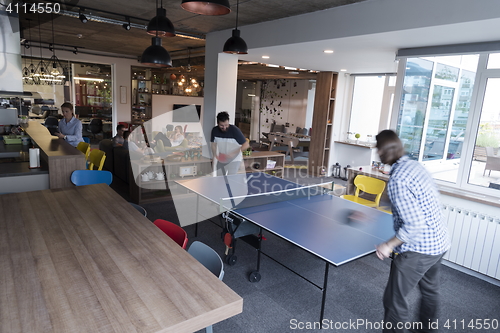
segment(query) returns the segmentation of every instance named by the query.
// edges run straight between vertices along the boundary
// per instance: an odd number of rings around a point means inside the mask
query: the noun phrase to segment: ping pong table
[[[322,287],[300,276],[323,291],[320,315],[320,323],[323,319],[329,270],[330,265],[339,266],[374,252],[376,245],[394,235],[392,219],[391,215],[335,196],[325,191],[319,194],[294,195],[290,192],[308,188],[310,192],[313,187],[304,187],[295,183],[263,173],[250,173],[225,176],[209,177],[177,181],[177,183],[198,196],[219,205],[224,200],[225,216],[236,217],[254,224],[260,228],[260,235],[265,230],[285,240],[322,259],[325,263],[325,273]],[[259,241],[258,249],[257,271],[250,273],[249,280],[254,283],[260,280],[259,270],[261,254],[267,255],[261,251]],[[362,213],[367,220],[363,221],[350,220],[349,216],[355,211]],[[281,195],[279,189],[286,190]],[[245,201],[254,201],[249,205]],[[241,194],[246,192],[246,196]]]

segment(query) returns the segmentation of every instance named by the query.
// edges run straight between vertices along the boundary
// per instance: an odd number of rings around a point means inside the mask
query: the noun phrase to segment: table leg
[[[320,323],[321,323],[324,317],[324,313],[326,297],[327,287],[328,281],[329,267],[330,265],[327,261],[326,263],[325,272],[323,290],[322,301],[321,305],[320,318]]]

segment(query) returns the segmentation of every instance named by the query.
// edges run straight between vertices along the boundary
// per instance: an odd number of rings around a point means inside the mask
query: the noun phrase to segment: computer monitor
[[[92,108],[88,106],[75,106],[75,113],[81,118],[88,118],[92,117]]]

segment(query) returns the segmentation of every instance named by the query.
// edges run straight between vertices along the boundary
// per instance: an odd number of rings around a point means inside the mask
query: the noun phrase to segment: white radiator
[[[443,218],[448,227],[451,243],[451,249],[445,254],[444,259],[472,270],[496,279],[500,279],[500,218],[479,213],[448,205],[443,205]]]

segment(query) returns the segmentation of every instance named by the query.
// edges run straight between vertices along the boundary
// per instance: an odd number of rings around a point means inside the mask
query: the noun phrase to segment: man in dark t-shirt
[[[229,124],[229,114],[224,111],[217,114],[217,126],[214,127],[211,132],[211,147],[213,157],[217,159],[217,175],[226,174],[236,174],[243,164],[242,161],[243,160],[241,152],[249,148],[250,147],[248,142],[238,127]]]

